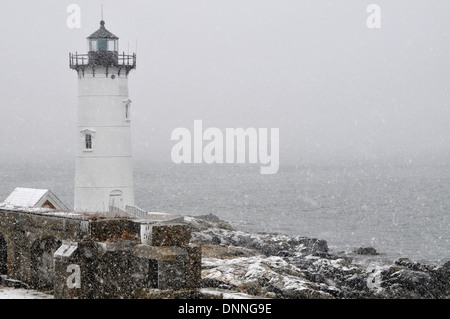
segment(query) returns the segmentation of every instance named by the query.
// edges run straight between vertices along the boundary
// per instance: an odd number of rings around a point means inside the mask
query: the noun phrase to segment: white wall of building
[[[96,67],[94,76],[92,70],[86,70],[84,76],[80,71],[78,92],[77,127],[76,126],[77,141],[75,187],[75,212],[104,212],[109,210],[110,203],[113,199],[117,207],[123,208],[127,205],[134,205],[134,192],[132,158],[130,119],[126,117],[126,105],[129,100],[128,91],[128,80],[123,70],[119,77],[117,69],[110,68],[107,77],[105,69]],[[85,135],[89,133],[92,137],[92,149],[86,149]],[[121,192],[122,196],[118,196]]]

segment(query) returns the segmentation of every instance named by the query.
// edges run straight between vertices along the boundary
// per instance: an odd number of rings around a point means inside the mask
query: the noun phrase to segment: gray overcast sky
[[[170,161],[170,152],[174,143],[170,139],[171,132],[178,127],[192,128],[194,119],[202,119],[205,127],[275,127],[280,128],[281,164],[317,158],[389,158],[396,155],[406,159],[423,155],[442,156],[450,154],[450,62],[449,16],[450,0],[425,1],[301,0],[286,1],[249,0],[93,1],[63,1],[59,0],[29,1],[2,1],[0,13],[1,46],[0,99],[0,144],[3,158],[8,154],[21,158],[73,158],[75,153],[75,122],[77,98],[77,76],[68,66],[68,52],[86,52],[86,37],[99,28],[101,2],[105,3],[104,14],[107,29],[120,37],[120,51],[134,51],[138,38],[138,68],[130,76],[130,97],[133,101],[133,152],[137,159]],[[381,6],[382,28],[375,30],[366,27],[367,6],[374,2]],[[76,2],[81,8],[81,29],[70,29],[66,26],[67,6]]]

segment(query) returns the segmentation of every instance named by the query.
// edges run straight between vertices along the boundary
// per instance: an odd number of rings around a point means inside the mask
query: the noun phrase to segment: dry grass
[[[86,214],[85,213],[85,217],[89,220],[95,221],[99,220],[114,219],[131,219],[130,217],[121,215],[117,213],[113,213],[107,212],[105,213]]]

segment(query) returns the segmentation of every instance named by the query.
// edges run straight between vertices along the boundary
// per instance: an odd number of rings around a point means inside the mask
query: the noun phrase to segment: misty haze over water
[[[439,161],[424,163],[417,162],[379,163],[314,163],[296,166],[282,166],[278,175],[260,175],[258,165],[176,165],[169,163],[158,163],[139,160],[135,164],[135,182],[136,204],[145,210],[185,215],[215,214],[239,229],[248,231],[280,233],[295,236],[305,236],[326,239],[333,250],[347,250],[363,246],[371,246],[393,258],[400,256],[440,263],[450,260],[450,195],[450,173],[445,162]],[[16,186],[52,189],[71,208],[73,204],[73,183],[74,167],[70,162],[38,162],[12,163],[0,169],[1,184],[0,195],[3,200]]]

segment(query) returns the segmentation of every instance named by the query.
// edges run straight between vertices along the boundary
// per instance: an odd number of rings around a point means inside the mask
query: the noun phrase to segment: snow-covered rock
[[[232,289],[236,289],[242,292],[263,297],[280,298],[331,298],[331,295],[323,291],[314,283],[302,277],[301,271],[280,257],[274,256],[255,256],[251,257],[243,257],[225,260],[216,258],[204,258],[203,263],[204,269],[202,273],[203,281],[207,285],[216,285],[221,288],[228,286]]]
[[[399,259],[393,263],[388,263],[372,248],[356,249],[353,256],[343,253],[329,253],[327,242],[323,240],[274,234],[256,234],[235,230],[226,222],[213,215],[186,218],[186,220],[193,228],[192,238],[203,245],[202,278],[204,287],[215,287],[270,298],[446,298],[450,298],[450,265],[434,266],[413,262],[408,259]],[[360,255],[370,255],[371,259],[363,264],[354,258]]]

